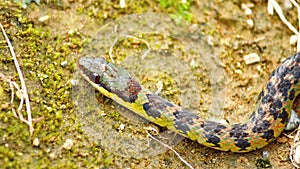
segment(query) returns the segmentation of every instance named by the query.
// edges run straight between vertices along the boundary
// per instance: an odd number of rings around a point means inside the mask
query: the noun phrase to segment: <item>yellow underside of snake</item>
[[[212,148],[224,151],[241,152],[249,152],[263,147],[278,137],[283,130],[290,116],[291,107],[299,91],[300,84],[299,80],[300,76],[300,52],[285,60],[278,68],[273,71],[261,93],[258,97],[254,110],[247,121],[243,123],[229,125],[225,125],[217,122],[207,121],[183,108],[149,92],[129,75],[126,70],[118,66],[108,62],[104,58],[84,57],[79,58],[78,65],[81,75],[102,94],[112,99],[121,105],[141,116],[156,124],[167,128],[201,144]]]

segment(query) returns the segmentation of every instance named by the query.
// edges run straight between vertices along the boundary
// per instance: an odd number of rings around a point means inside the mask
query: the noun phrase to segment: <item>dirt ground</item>
[[[0,1],[0,22],[9,36],[21,66],[29,92],[33,118],[38,119],[34,124],[34,134],[30,136],[27,125],[15,118],[10,108],[18,106],[18,98],[10,105],[11,91],[8,84],[1,80],[0,87],[0,165],[4,168],[151,168],[188,168],[171,150],[167,150],[148,137],[144,127],[151,127],[168,134],[167,141],[177,140],[168,131],[144,120],[121,108],[112,101],[96,92],[97,99],[89,96],[95,95],[95,91],[77,75],[76,60],[83,55],[97,55],[109,58],[109,50],[114,41],[114,32],[133,33],[137,38],[123,38],[114,45],[113,60],[127,69],[145,86],[154,91],[160,90],[160,95],[197,113],[207,119],[211,118],[222,119],[232,123],[245,121],[252,111],[259,93],[271,73],[284,59],[296,52],[295,44],[290,44],[290,36],[294,34],[285,26],[276,14],[272,15],[267,14],[267,1],[223,1],[219,0],[209,1],[188,1],[189,4],[184,6],[177,2],[164,0],[125,1],[127,6],[121,7],[118,1],[95,1],[85,0],[75,1],[71,0],[55,1],[47,0],[38,5],[32,3],[25,8],[10,1]],[[202,146],[195,142],[182,138],[172,147],[195,168],[293,168],[288,155],[292,140],[283,135],[264,148],[250,153],[239,154],[218,151]],[[1,35],[0,42],[0,72],[10,77],[20,84],[5,39]],[[184,28],[179,26],[166,32],[162,28],[173,19],[159,18],[163,14],[170,14],[179,23],[186,23]],[[296,8],[283,11],[293,25],[298,25]],[[246,64],[243,57],[251,53],[257,53],[260,60],[252,64]],[[186,27],[188,31],[204,35],[200,37],[189,36],[191,42],[181,38],[181,33]],[[137,59],[136,55],[142,55],[147,49],[148,44],[151,48],[151,53],[144,59]],[[137,21],[131,19],[130,14],[144,15]],[[117,21],[121,27],[113,28],[110,24]],[[205,61],[205,55],[214,56],[212,60]],[[149,144],[154,152],[144,149]],[[146,34],[148,27],[150,31],[157,30],[151,34]],[[104,34],[107,39],[98,39]],[[145,12],[156,12],[152,15]],[[162,25],[151,26],[155,23]]]

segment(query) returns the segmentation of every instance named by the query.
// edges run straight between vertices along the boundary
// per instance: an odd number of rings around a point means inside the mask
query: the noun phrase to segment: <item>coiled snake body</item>
[[[83,77],[96,88],[99,92],[141,116],[163,127],[165,127],[201,144],[212,148],[224,151],[241,152],[249,152],[263,147],[278,137],[283,130],[289,118],[292,105],[299,92],[300,82],[299,83],[300,73],[300,53],[297,53],[284,61],[278,68],[273,71],[266,84],[259,96],[255,108],[248,121],[242,123],[230,125],[226,125],[216,122],[203,120],[198,116],[181,107],[170,102],[158,96],[153,94],[147,90],[131,77],[127,71],[120,67],[108,62],[104,58],[82,57],[78,60],[78,66]]]

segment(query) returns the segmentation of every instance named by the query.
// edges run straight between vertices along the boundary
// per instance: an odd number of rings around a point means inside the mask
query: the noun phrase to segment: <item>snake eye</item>
[[[92,73],[92,77],[90,78],[94,83],[99,84],[100,84],[100,76],[96,73]]]

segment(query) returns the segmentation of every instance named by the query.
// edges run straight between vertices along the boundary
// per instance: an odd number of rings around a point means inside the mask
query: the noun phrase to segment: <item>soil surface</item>
[[[77,1],[69,0],[55,1],[47,0],[38,5],[34,3],[28,4],[26,8],[21,7],[22,3],[15,4],[11,1],[0,1],[0,21],[9,37],[13,46],[25,79],[32,109],[32,115],[35,120],[33,136],[29,134],[28,126],[13,115],[12,108],[18,106],[20,100],[17,95],[13,104],[10,103],[11,95],[10,85],[2,80],[0,84],[0,165],[4,168],[179,168],[189,168],[174,153],[148,137],[145,128],[151,128],[167,135],[162,136],[183,158],[195,168],[293,168],[289,158],[290,145],[293,141],[282,134],[278,139],[264,148],[250,153],[238,154],[214,150],[187,139],[179,137],[125,110],[97,92],[78,75],[76,63],[78,58],[85,55],[100,56],[121,65],[125,68],[146,87],[177,104],[181,105],[207,119],[223,119],[230,123],[246,121],[253,110],[257,97],[272,71],[285,59],[296,52],[295,44],[290,44],[290,36],[294,34],[282,22],[276,14],[270,16],[267,12],[267,2],[254,0],[250,1],[189,1],[184,5],[174,1],[160,0],[125,1],[126,5],[123,8],[119,1],[95,1],[83,0]],[[20,84],[7,44],[3,36],[0,36],[0,72]],[[294,25],[298,25],[296,8],[284,10],[285,16]],[[255,52],[259,58],[257,62],[247,65],[243,57]],[[201,38],[192,36],[185,38],[180,31],[201,34]],[[175,29],[163,30],[167,22],[174,22]],[[136,21],[131,18],[131,14],[138,14],[142,16]],[[116,32],[127,35],[116,40]],[[141,59],[150,46],[151,52]],[[112,24],[117,22],[120,27],[113,27]],[[160,18],[156,14],[169,16]],[[108,53],[112,46],[112,56]],[[22,112],[26,117],[26,108]],[[151,15],[146,12],[155,12]],[[104,34],[106,39],[101,39]]]

